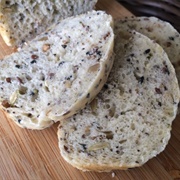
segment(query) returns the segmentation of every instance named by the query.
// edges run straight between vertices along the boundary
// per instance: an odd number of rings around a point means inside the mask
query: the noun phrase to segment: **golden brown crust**
[[[126,164],[119,166],[121,165],[117,165],[111,164],[113,165],[98,164],[100,165],[96,164],[91,164],[87,165],[83,164],[79,164],[68,161],[72,166],[80,170],[84,171],[88,171],[103,172],[109,172],[113,170],[126,170],[130,168],[140,167],[141,165],[139,164],[134,165],[136,166],[131,166]]]

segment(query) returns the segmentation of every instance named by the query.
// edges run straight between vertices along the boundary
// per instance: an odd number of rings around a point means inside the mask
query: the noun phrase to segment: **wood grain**
[[[114,177],[112,177],[112,172],[108,173],[82,172],[74,168],[64,161],[59,152],[57,137],[57,129],[58,123],[49,128],[42,131],[37,131],[22,129],[17,126],[10,120],[6,116],[3,112],[0,112],[0,179],[11,180],[39,179],[54,180],[106,180],[112,179],[117,180],[165,180],[180,179],[180,116],[177,117],[173,124],[172,132],[172,136],[169,143],[164,152],[149,161],[143,167],[122,171],[114,171]],[[105,10],[115,18],[122,18],[126,16],[130,16],[133,15],[114,0],[99,0],[97,7],[97,9]],[[0,58],[11,53],[14,49],[8,48],[0,38]]]

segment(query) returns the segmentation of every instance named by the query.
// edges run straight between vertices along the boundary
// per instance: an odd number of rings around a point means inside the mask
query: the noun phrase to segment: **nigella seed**
[[[32,60],[30,63],[33,64],[38,62],[36,60]]]
[[[30,114],[29,112],[27,116],[31,118],[32,116],[31,112]]]
[[[108,89],[108,85],[106,83],[104,86],[105,89]]]
[[[20,67],[20,65],[15,65],[15,67],[19,69]]]
[[[162,104],[161,101],[160,103],[159,101],[158,104],[161,108]]]
[[[5,1],[6,5],[9,5],[10,3],[10,1]]]
[[[102,54],[100,50],[98,50],[96,51],[97,55],[102,56]]]
[[[83,148],[83,150],[86,150],[88,148],[86,146],[88,145],[80,143],[79,143]]]
[[[67,46],[68,45],[60,45],[65,49]]]
[[[105,40],[110,36],[110,32],[109,32],[104,36],[104,40]]]
[[[141,78],[140,76],[139,83],[141,83],[141,85],[144,81],[144,76],[142,76]]]
[[[68,151],[68,147],[64,145],[64,149],[67,153]]]
[[[66,77],[66,80],[71,80],[72,76],[71,74],[69,77]]]
[[[152,50],[148,49],[144,51],[144,55],[145,54],[151,53],[149,52]]]
[[[166,86],[164,86],[164,90],[167,91],[168,90]]]
[[[17,77],[17,80],[20,82],[18,83],[24,84],[21,78]]]
[[[85,138],[85,134],[84,133],[81,137],[84,139]]]
[[[170,40],[174,41],[174,37],[169,37]]]
[[[59,66],[63,65],[65,62],[66,61],[63,61],[59,63]]]
[[[35,94],[32,90],[30,93],[30,96],[34,96]]]
[[[90,93],[88,93],[86,97],[86,98],[90,98]]]
[[[159,88],[155,88],[156,93],[158,94],[162,94],[161,90]]]
[[[24,40],[22,40],[21,43],[23,44],[27,41]]]
[[[20,19],[18,20],[22,21],[23,21],[23,20],[25,17],[25,15],[21,13],[18,15],[20,15]]]
[[[20,124],[21,123],[21,119],[18,119],[18,123]]]
[[[170,75],[170,73],[167,67],[167,64],[165,67],[164,66],[162,70],[164,74],[166,74]]]

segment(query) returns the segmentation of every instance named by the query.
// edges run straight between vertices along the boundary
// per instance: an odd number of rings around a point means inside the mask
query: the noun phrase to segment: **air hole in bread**
[[[109,109],[110,107],[109,103],[108,105],[107,103],[105,106],[105,109]]]
[[[123,87],[121,86],[119,86],[120,93],[119,91],[120,96],[122,96],[123,95],[125,91]]]
[[[45,75],[41,73],[40,76],[40,80],[44,81],[45,79]]]
[[[90,105],[93,115],[96,115],[97,111],[97,106],[98,100],[97,99],[93,99],[95,100],[91,101]]]
[[[105,99],[104,103],[105,102],[107,103],[110,102],[110,99]]]
[[[122,77],[124,80],[126,77],[126,76],[123,72]]]
[[[107,93],[110,94],[111,94],[111,91],[109,89]]]
[[[116,113],[114,117],[117,119],[119,117],[118,113],[117,115]]]
[[[110,108],[109,113],[110,118],[111,117],[114,117],[116,109],[116,106],[114,105]]]
[[[39,93],[37,89],[34,89],[34,90],[30,92],[31,100],[32,102],[36,102],[35,101],[38,97],[38,93]]]

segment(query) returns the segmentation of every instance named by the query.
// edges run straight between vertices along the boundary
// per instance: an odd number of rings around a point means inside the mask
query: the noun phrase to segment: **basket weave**
[[[155,16],[161,19],[170,22],[180,33],[180,0],[116,0],[119,2],[125,7],[133,13],[134,15],[139,16]]]

